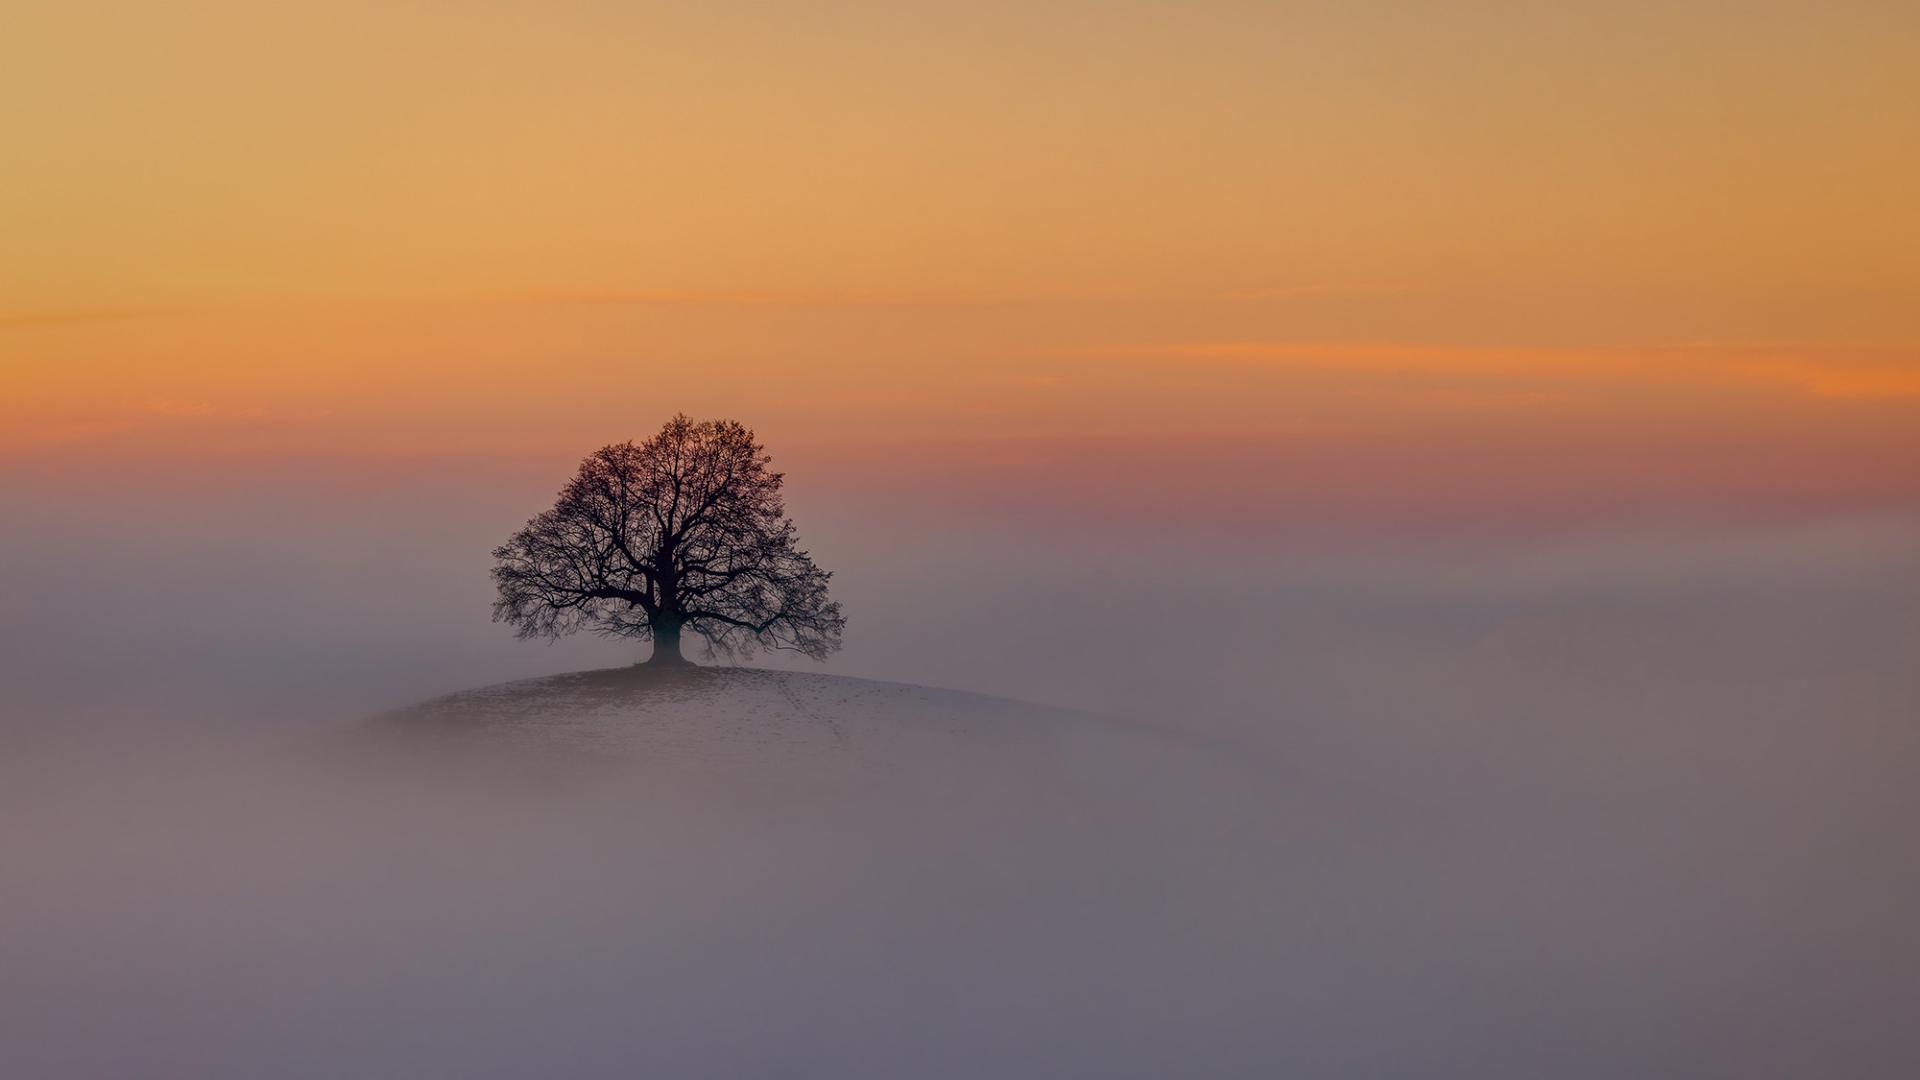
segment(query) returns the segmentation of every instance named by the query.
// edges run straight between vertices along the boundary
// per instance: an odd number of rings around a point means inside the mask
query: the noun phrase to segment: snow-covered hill
[[[1084,723],[1090,718],[1063,710],[953,690],[820,674],[731,667],[687,668],[663,672],[637,666],[528,679],[452,694],[385,715],[380,722],[410,729],[598,751],[689,757],[731,757],[823,752],[866,752],[903,738],[964,734],[969,737],[1032,735],[1038,725]]]
[[[893,770],[929,767],[1067,767],[1081,773],[1097,759],[1122,756],[1213,757],[1216,767],[1231,756],[1221,748],[1163,731],[1077,711],[956,690],[831,675],[736,667],[694,667],[660,670],[637,666],[521,680],[448,695],[382,715],[375,720],[376,730],[422,737],[430,743],[513,750],[524,754],[577,754],[659,765],[760,764],[791,770],[878,766]]]

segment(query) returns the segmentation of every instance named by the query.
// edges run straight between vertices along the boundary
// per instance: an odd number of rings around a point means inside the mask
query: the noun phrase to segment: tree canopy
[[[749,428],[730,420],[699,421],[677,414],[652,439],[608,445],[588,456],[550,509],[538,514],[493,553],[497,593],[492,616],[513,626],[518,636],[557,638],[581,630],[653,641],[653,663],[679,662],[682,630],[692,630],[712,651],[732,655],[764,648],[787,649],[821,660],[839,648],[846,619],[827,589],[830,576],[800,546],[782,496],[783,477]]]

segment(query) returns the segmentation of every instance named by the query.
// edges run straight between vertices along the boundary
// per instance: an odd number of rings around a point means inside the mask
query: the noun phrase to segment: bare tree
[[[493,619],[511,624],[520,638],[557,638],[579,630],[652,640],[651,664],[682,664],[682,630],[694,631],[715,651],[731,655],[763,648],[789,649],[820,660],[839,648],[846,619],[826,593],[830,575],[799,548],[793,522],[785,516],[781,473],[769,471],[770,458],[749,429],[734,421],[700,421],[679,414],[646,442],[609,445],[588,456],[551,509],[536,516],[495,551]]]

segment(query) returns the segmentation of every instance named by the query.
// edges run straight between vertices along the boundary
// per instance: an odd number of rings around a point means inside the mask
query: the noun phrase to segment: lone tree
[[[827,593],[829,577],[798,545],[793,522],[785,516],[781,473],[769,471],[770,457],[748,429],[736,421],[695,421],[677,414],[657,435],[637,445],[630,441],[604,447],[585,459],[556,502],[495,550],[493,619],[513,625],[519,638],[557,638],[579,630],[652,640],[651,664],[682,664],[682,630],[692,630],[714,651],[731,655],[766,648],[790,649],[820,660],[839,648],[846,619]]]

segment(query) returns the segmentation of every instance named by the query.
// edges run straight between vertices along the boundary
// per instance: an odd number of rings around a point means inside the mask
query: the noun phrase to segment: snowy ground
[[[1204,786],[1266,788],[1278,776],[1241,748],[1117,718],[951,689],[822,674],[736,667],[698,667],[661,672],[643,665],[522,680],[451,694],[376,717],[369,726],[375,735],[401,738],[417,752],[523,766],[535,761],[593,763],[615,769],[696,778],[722,768],[755,770],[774,783],[849,791],[846,787],[1007,784],[1122,789],[1145,768],[1172,782],[1189,782],[1195,770],[1213,776]]]
[[[480,737],[506,743],[678,760],[714,760],[878,753],[902,740],[1046,737],[1062,725],[1086,724],[1094,718],[1063,710],[953,690],[827,675],[746,668],[695,668],[665,673],[638,666],[522,680],[449,695],[408,708],[375,721],[411,730]]]

